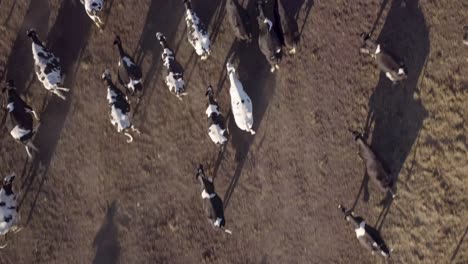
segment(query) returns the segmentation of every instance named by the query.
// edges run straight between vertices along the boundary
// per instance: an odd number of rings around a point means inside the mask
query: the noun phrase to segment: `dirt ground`
[[[107,25],[102,33],[90,22],[78,0],[1,0],[0,5],[0,59],[2,82],[13,78],[26,99],[40,114],[42,123],[34,141],[41,151],[34,160],[28,162],[24,148],[9,137],[3,111],[1,116],[0,174],[17,172],[15,187],[19,194],[22,231],[9,237],[9,246],[0,252],[0,263],[271,263],[386,263],[382,259],[367,252],[358,244],[351,225],[346,223],[337,205],[356,206],[354,211],[379,230],[393,252],[390,263],[468,263],[468,125],[468,47],[462,44],[463,26],[468,24],[468,2],[459,0],[328,0],[284,0],[288,12],[297,18],[301,39],[298,55],[284,58],[279,72],[272,75],[255,39],[251,44],[235,43],[224,10],[225,0],[193,0],[193,6],[203,21],[207,21],[213,44],[212,56],[206,61],[200,61],[187,41],[182,0],[106,0],[104,15]],[[127,50],[143,68],[145,93],[140,103],[133,102],[134,123],[142,132],[131,145],[109,123],[105,86],[99,77],[107,67],[116,79],[117,52],[112,45],[115,34],[119,34]],[[225,152],[220,153],[207,134],[205,90],[208,84],[214,85],[223,113],[229,113],[229,86],[224,65],[231,51],[236,54],[240,78],[253,102],[255,136],[239,130],[229,117],[231,137]],[[59,58],[66,75],[65,83],[71,90],[66,102],[47,93],[34,76],[30,42],[25,31],[33,26]],[[397,180],[398,197],[393,203],[381,204],[384,195],[371,183],[363,183],[364,170],[349,128],[368,131],[370,144]],[[200,188],[194,177],[197,163],[208,164],[210,174],[216,174],[216,190],[225,202],[227,227],[233,231],[232,236],[213,230],[202,214]],[[407,80],[395,86],[378,70],[370,58],[359,54],[359,34],[369,30],[386,48],[404,61],[410,73]],[[155,38],[156,31],[164,32],[185,70],[188,96],[181,102],[164,87],[160,47]],[[256,37],[255,0],[242,2],[248,10]]]

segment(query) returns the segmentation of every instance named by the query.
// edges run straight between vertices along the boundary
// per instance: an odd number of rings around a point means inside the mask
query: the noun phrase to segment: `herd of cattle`
[[[128,138],[127,142],[133,142],[133,137],[130,133],[141,133],[132,123],[130,103],[127,96],[140,96],[143,90],[141,69],[125,51],[120,37],[116,36],[114,44],[118,50],[120,58],[118,65],[118,81],[125,89],[125,93],[113,82],[110,71],[106,69],[102,75],[103,82],[107,85],[107,98],[110,109],[109,115],[111,123]],[[258,40],[259,47],[269,63],[273,72],[279,69],[280,60],[285,48],[290,55],[296,52],[299,34],[291,25],[292,18],[288,16],[280,0],[275,0],[274,10],[265,10],[267,0],[259,0],[257,19],[259,29]],[[10,135],[17,141],[23,144],[29,158],[39,151],[33,144],[33,138],[38,127],[34,127],[34,119],[39,120],[37,114],[21,97],[16,90],[14,80],[8,80],[3,91],[8,93],[6,108],[12,124]],[[64,75],[61,69],[60,60],[40,39],[35,30],[31,29],[26,33],[32,42],[32,52],[37,77],[46,89],[64,100],[69,89],[63,86]],[[238,77],[235,65],[229,60],[226,67],[230,82],[231,107],[236,125],[242,130],[254,134],[253,121],[252,102]],[[203,206],[206,214],[212,225],[228,233],[232,232],[224,228],[225,222],[222,199],[215,192],[213,178],[206,176],[202,165],[200,165],[195,176],[201,182]],[[382,191],[395,197],[393,192],[394,178],[386,172],[381,163],[360,133],[353,132],[358,146],[360,156],[364,162],[367,173]],[[169,46],[164,34],[158,32],[155,39],[162,45],[162,60],[166,70],[165,82],[171,93],[181,100],[186,95],[183,69],[176,59],[176,54]],[[185,8],[185,18],[188,30],[187,39],[202,60],[207,60],[211,53],[210,38],[207,28],[192,8],[190,0],[183,0]],[[404,80],[407,75],[405,67],[391,56],[367,34],[362,34],[362,53],[370,54],[375,60],[378,67],[393,82]],[[7,232],[20,230],[16,226],[18,218],[16,199],[12,186],[15,176],[11,175],[4,178],[0,194],[0,235],[5,239]],[[208,117],[208,134],[212,141],[223,148],[227,144],[229,135],[219,106],[214,96],[211,84],[205,93],[208,98],[206,113]],[[391,252],[377,233],[371,232],[372,228],[368,226],[362,218],[354,216],[353,210],[346,210],[340,205],[341,210],[345,213],[346,219],[356,224],[355,233],[360,242],[372,251],[388,257]],[[234,34],[240,40],[251,42],[252,34],[246,25],[242,7],[236,0],[227,0],[226,12]],[[104,7],[104,0],[81,0],[88,15],[101,31],[104,25],[98,16]],[[275,14],[274,18],[267,18],[269,13]]]

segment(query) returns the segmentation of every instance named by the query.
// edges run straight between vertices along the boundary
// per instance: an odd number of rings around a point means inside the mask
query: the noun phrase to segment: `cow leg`
[[[11,229],[12,232],[17,233],[23,230],[23,228],[21,227],[17,227],[19,226],[14,225]]]
[[[134,127],[134,125],[131,126],[132,131],[136,132],[137,134],[141,134],[141,133],[138,129]]]
[[[0,245],[0,249],[2,249],[6,248],[6,247],[8,244],[6,240],[7,240],[7,234],[3,235],[5,236],[2,236],[1,242],[3,243],[4,241],[4,244]]]
[[[59,97],[64,100],[66,100],[66,97],[61,93],[59,89],[55,89],[54,91],[53,89],[53,93],[57,95]]]
[[[41,121],[40,120],[35,111],[32,110],[31,112],[37,121]]]
[[[70,89],[68,88],[61,87],[57,86],[56,89],[59,90],[69,92]]]
[[[31,160],[33,158],[28,146],[25,146],[27,153],[28,156]]]

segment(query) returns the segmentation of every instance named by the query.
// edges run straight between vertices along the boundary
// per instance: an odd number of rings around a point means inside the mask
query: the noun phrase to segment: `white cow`
[[[27,33],[28,37],[32,38],[32,51],[36,69],[35,70],[37,76],[39,80],[44,86],[48,90],[65,100],[67,98],[62,94],[62,90],[68,92],[70,89],[62,87],[63,77],[60,64],[60,59],[55,56],[52,52],[48,50],[45,46],[40,40],[35,30],[30,28]]]
[[[99,17],[99,12],[101,12],[104,6],[104,0],[80,0],[81,2],[84,6],[87,14],[93,21],[97,26],[100,30],[105,25]]]
[[[210,41],[208,33],[206,27],[193,10],[191,6],[191,0],[184,0],[184,3],[186,11],[186,16],[185,18],[188,30],[188,40],[202,60],[206,60],[210,54],[211,50],[210,45]]]
[[[231,87],[229,91],[231,99],[231,106],[233,113],[236,125],[242,130],[249,132],[253,135],[256,132],[252,129],[253,123],[252,103],[248,94],[244,91],[242,83],[239,80],[236,73],[236,70],[232,64],[229,61],[226,65]]]

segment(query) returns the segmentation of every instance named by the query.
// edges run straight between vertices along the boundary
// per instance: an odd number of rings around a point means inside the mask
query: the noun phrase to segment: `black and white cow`
[[[381,45],[377,43],[371,39],[369,34],[363,33],[361,35],[361,39],[363,43],[360,49],[361,53],[370,54],[376,61],[378,68],[385,73],[386,76],[394,83],[403,80],[407,78],[407,72],[403,64],[404,63],[397,63],[395,59],[388,53],[382,49]]]
[[[201,166],[200,164],[197,170],[196,179],[200,182],[202,189],[201,195],[203,203],[203,207],[206,216],[210,222],[215,228],[219,228],[223,230],[227,233],[231,234],[231,231],[224,228],[225,222],[223,202],[220,197],[216,194],[212,177],[207,177],[204,172],[202,164]]]
[[[15,178],[14,174],[11,175],[7,176],[3,179],[2,187],[0,189],[0,236],[2,240],[6,240],[6,236],[10,231],[15,232],[21,231],[16,225],[18,220],[17,197],[13,190],[12,184]],[[6,248],[7,243],[2,244],[4,245],[0,245],[0,249]]]
[[[220,111],[219,105],[214,98],[213,90],[211,85],[207,88],[206,96],[208,97],[208,101],[207,108],[205,112],[208,117],[208,133],[211,139],[215,144],[224,146],[227,142],[228,138],[228,134],[229,134],[224,122],[224,118]]]
[[[281,34],[283,38],[283,43],[285,47],[289,50],[288,53],[291,54],[296,54],[297,43],[299,38],[299,34],[298,30],[297,23],[294,22],[292,17],[288,15],[281,1],[282,0],[276,0],[275,5],[275,16],[276,20],[279,25],[281,30]]]
[[[27,31],[27,36],[31,38],[32,42],[32,50],[33,56],[35,63],[35,71],[39,81],[43,84],[46,89],[55,94],[61,98],[65,100],[66,98],[62,93],[62,91],[68,92],[70,90],[67,88],[63,88],[62,85],[64,76],[62,74],[60,63],[60,59],[56,57],[53,53],[46,48],[44,43],[41,42],[35,30],[31,29]]]
[[[33,115],[38,121],[39,119],[36,114],[30,106],[25,103],[17,92],[13,80],[8,80],[6,87],[3,91],[7,90],[8,94],[7,105],[7,111],[9,112],[11,121],[13,125],[10,135],[16,140],[24,145],[26,149],[28,157],[32,158],[31,150],[36,152],[39,150],[32,144],[32,139],[36,131],[33,127]]]
[[[256,133],[253,129],[253,121],[254,123],[253,114],[253,107],[252,102],[249,96],[245,91],[242,84],[239,79],[236,72],[234,65],[229,62],[226,64],[227,72],[230,82],[230,87],[229,92],[231,99],[231,107],[236,125],[242,130],[249,132],[253,135]]]
[[[128,138],[127,143],[131,143],[133,141],[133,137],[127,131],[131,129],[133,132],[140,133],[138,129],[135,128],[131,121],[130,112],[130,105],[126,96],[121,90],[116,87],[112,81],[111,75],[108,69],[106,69],[102,76],[102,80],[103,79],[107,86],[107,98],[110,108],[110,112],[109,114],[112,125],[116,127],[119,133],[123,132]]]
[[[117,35],[113,43],[117,48],[119,53],[118,70],[118,79],[120,83],[124,86],[129,94],[133,96],[137,94],[141,95],[143,89],[142,80],[142,73],[141,69],[134,61],[124,50],[122,46],[121,38]]]
[[[244,17],[241,15],[245,12],[239,4],[237,0],[228,0],[226,4],[226,11],[228,18],[228,19],[236,37],[241,40],[246,40],[244,41],[250,42],[251,40],[251,35],[248,29],[247,30],[247,25],[246,21],[248,20],[248,17]]]
[[[345,219],[349,222],[353,223],[355,226],[355,230],[356,236],[362,246],[369,250],[374,255],[376,251],[386,258],[389,257],[391,252],[380,235],[378,231],[366,224],[363,218],[358,216],[355,216],[353,211],[348,211],[341,205],[337,206],[345,215]]]
[[[101,19],[100,20],[99,14],[102,10],[104,6],[104,0],[80,0],[83,5],[84,5],[87,15],[91,18],[98,28],[102,30],[104,24]]]
[[[259,27],[259,34],[258,43],[261,51],[264,55],[268,61],[271,66],[270,72],[273,72],[277,69],[279,69],[279,65],[282,53],[282,45],[279,39],[277,33],[273,29],[273,22],[264,15],[264,2],[261,0],[258,3],[259,16],[257,16],[257,20]]]
[[[186,14],[185,18],[188,30],[188,40],[202,60],[206,60],[211,52],[211,47],[210,39],[208,33],[207,28],[203,22],[199,18],[192,8],[191,4],[191,0],[184,0],[184,5],[186,10]]]
[[[371,180],[376,184],[381,191],[385,193],[390,192],[393,198],[396,196],[393,192],[394,179],[387,173],[382,164],[373,151],[365,141],[363,137],[360,133],[354,131],[352,132],[359,147],[359,155],[364,162],[366,168],[366,172]]]
[[[183,96],[187,94],[185,91],[184,72],[182,68],[175,58],[175,54],[173,50],[169,46],[164,35],[162,33],[158,32],[156,36],[161,45],[163,49],[162,56],[163,63],[167,70],[167,75],[165,79],[165,82],[170,92],[174,93],[180,100],[182,95]]]

